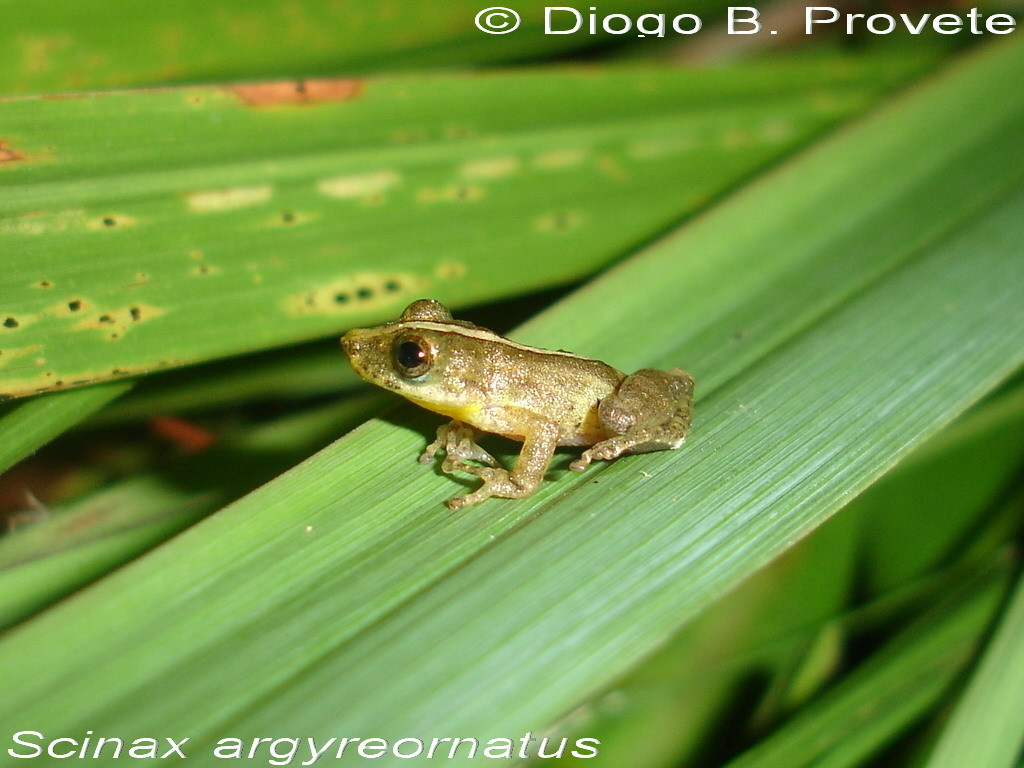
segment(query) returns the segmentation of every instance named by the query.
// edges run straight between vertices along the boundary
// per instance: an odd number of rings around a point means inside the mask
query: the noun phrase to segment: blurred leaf
[[[960,549],[972,531],[982,524],[986,515],[1006,491],[1007,485],[1024,464],[1024,386],[1018,386],[1014,391],[977,410],[938,439],[923,446],[896,470],[866,492],[856,503],[866,516],[865,539],[864,587],[874,593],[886,591],[919,575]]]
[[[911,450],[1024,363],[1024,310],[1017,283],[1024,266],[1024,158],[1018,150],[1024,91],[1004,86],[1024,65],[1024,44],[1009,38],[962,60],[946,74],[752,185],[648,252],[620,266],[531,323],[518,337],[588,351],[602,348],[611,362],[684,363],[703,373],[693,440],[679,453],[636,456],[571,477],[559,471],[528,500],[492,501],[454,516],[439,504],[459,484],[423,469],[413,459],[438,419],[399,409],[387,421],[374,421],[114,575],[10,632],[0,642],[0,674],[8,687],[0,715],[9,725],[71,735],[87,728],[127,735],[169,731],[191,736],[197,753],[226,733],[243,737],[265,733],[506,736],[543,727],[618,678],[718,597],[801,539]],[[753,329],[726,355],[709,341],[731,338],[738,330]],[[778,312],[796,298],[813,300],[794,315]]]
[[[726,768],[854,768],[910,724],[941,696],[968,662],[996,608],[1006,580],[1005,570],[969,591],[963,588],[945,599],[818,700],[777,731],[728,764]]]
[[[948,724],[945,729],[926,768],[1013,768],[1024,747],[1024,666],[1024,579],[1020,579],[1016,589],[984,654]]]
[[[3,438],[0,442],[0,472],[4,471],[67,429],[90,415],[129,389],[130,383],[110,383],[74,391],[49,394],[10,406],[0,414],[0,434]]]
[[[570,281],[592,272],[826,126],[862,108],[918,65],[888,59],[859,65],[839,62],[834,70],[789,66],[694,72],[641,69],[537,72],[480,76],[414,76],[310,83],[204,87],[0,101],[3,148],[0,152],[0,246],[8,256],[0,280],[0,393],[20,396],[136,374],[332,334],[355,325],[392,316],[410,300],[430,294],[457,306]]]
[[[186,455],[162,469],[136,473],[87,496],[49,510],[47,518],[0,539],[0,628],[11,626],[164,541],[230,501],[260,485],[362,421],[381,407],[385,393],[372,392],[331,405],[300,411],[225,435],[216,446],[197,455]],[[225,478],[224,467],[236,468]]]
[[[117,423],[159,414],[207,411],[248,402],[279,402],[283,400],[299,400],[328,395],[338,395],[364,384],[349,367],[337,340],[332,340],[276,350],[243,358],[233,358],[145,377],[133,389],[131,395],[112,404],[90,420],[89,425]]]
[[[234,78],[312,76],[413,66],[466,64],[513,60],[607,43],[609,34],[543,35],[543,4],[532,0],[515,2],[523,22],[516,34],[488,35],[473,26],[476,14],[488,6],[474,0],[404,0],[399,4],[385,0],[299,0],[255,6],[248,0],[218,0],[215,6],[201,0],[177,0],[171,3],[142,3],[132,0],[50,0],[42,4],[23,0],[2,0],[3,25],[0,29],[0,94],[91,89]],[[625,12],[634,17],[642,12],[676,11],[699,12],[721,4],[704,0],[699,3],[658,0],[612,0],[603,5],[600,13]]]

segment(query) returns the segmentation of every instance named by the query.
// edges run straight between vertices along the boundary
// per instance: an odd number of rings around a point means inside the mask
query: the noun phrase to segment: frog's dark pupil
[[[397,353],[397,360],[400,366],[406,369],[412,369],[424,362],[426,355],[423,349],[416,343],[411,341],[404,341],[398,346]]]

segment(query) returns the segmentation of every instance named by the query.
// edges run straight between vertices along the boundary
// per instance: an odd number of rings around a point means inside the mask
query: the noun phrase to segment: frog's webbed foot
[[[599,416],[604,427],[613,436],[596,444],[569,465],[570,470],[581,472],[593,461],[611,461],[627,453],[640,453],[675,449],[683,444],[688,433],[692,416],[694,386],[692,376],[681,370],[661,371],[653,369],[644,369],[627,377],[616,394],[603,400],[599,407]]]
[[[476,434],[472,427],[456,420],[439,427],[434,441],[428,445],[419,458],[420,463],[429,464],[440,449],[446,453],[441,469],[448,474],[455,469],[463,469],[463,464],[468,467],[474,467],[466,461],[476,461],[491,467],[498,467],[498,462],[485,450],[475,443]]]

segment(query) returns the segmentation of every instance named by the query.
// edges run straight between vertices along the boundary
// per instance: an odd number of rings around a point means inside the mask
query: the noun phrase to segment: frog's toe
[[[450,453],[455,459],[463,461],[475,461],[490,467],[497,467],[498,463],[491,454],[471,440],[462,440],[458,444]]]
[[[592,458],[589,451],[586,451],[578,458],[570,463],[569,469],[576,472],[582,472],[591,464]]]
[[[466,500],[468,496],[461,496],[448,499],[445,503],[448,508],[453,511],[457,511],[470,503]]]

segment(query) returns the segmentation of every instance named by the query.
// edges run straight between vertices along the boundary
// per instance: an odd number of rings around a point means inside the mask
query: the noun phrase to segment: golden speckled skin
[[[669,372],[645,369],[629,376],[604,363],[564,352],[550,351],[521,345],[480,327],[453,319],[449,311],[435,300],[420,300],[410,304],[398,321],[373,328],[352,330],[340,340],[351,364],[361,377],[455,421],[438,429],[438,438],[420,458],[428,463],[439,449],[445,450],[444,472],[465,471],[485,480],[478,490],[447,502],[453,510],[492,496],[518,498],[530,495],[541,481],[557,445],[594,445],[570,466],[580,472],[593,460],[611,460],[623,454],[675,448],[683,443],[691,420],[693,379],[679,368]],[[524,441],[523,450],[513,473],[499,467],[491,455],[475,444],[475,434],[469,427]]]

